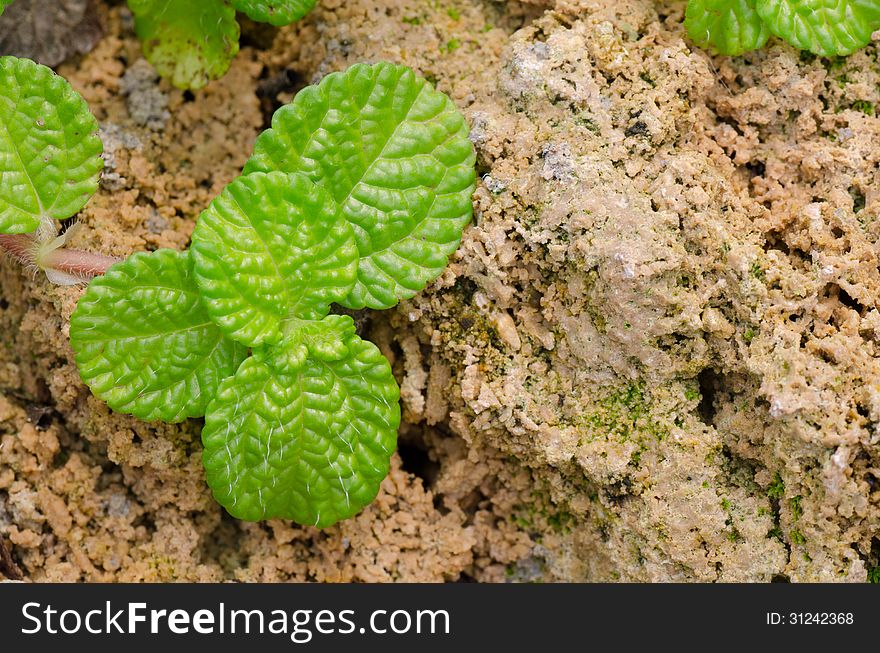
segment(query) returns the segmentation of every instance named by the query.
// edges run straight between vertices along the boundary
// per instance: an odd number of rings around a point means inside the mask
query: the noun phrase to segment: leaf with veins
[[[825,57],[849,55],[869,43],[873,32],[880,30],[880,0],[756,0],[757,11],[772,33],[800,49]]]
[[[254,21],[269,23],[276,26],[281,26],[289,24],[302,18],[314,8],[317,0],[232,0],[233,6],[238,10],[245,13]]]
[[[54,220],[63,220],[76,214],[96,192],[103,167],[103,146],[98,134],[98,124],[82,97],[74,91],[68,82],[48,68],[29,60],[12,57],[0,57],[0,233],[14,234],[32,232],[43,226],[54,235],[55,231]]]
[[[388,363],[376,346],[352,334],[345,343],[348,353],[341,360],[327,361],[311,357],[293,374],[284,374],[256,358],[248,358],[233,377],[224,381],[208,410],[202,436],[207,479],[217,501],[234,517],[254,521],[276,518],[293,520],[300,524],[325,527],[354,515],[374,499],[390,465],[400,419],[399,390]]]
[[[139,253],[114,266],[103,276],[92,281],[71,318],[70,336],[80,374],[95,394],[116,411],[132,414],[144,420],[180,421],[186,418],[203,416],[221,381],[232,375],[246,356],[246,349],[225,337],[210,319],[201,302],[195,282],[190,255],[163,248],[153,253]]]
[[[459,245],[463,229],[472,217],[472,197],[475,187],[475,153],[467,123],[450,98],[441,93],[407,67],[385,62],[372,65],[356,64],[345,71],[328,75],[317,85],[302,90],[290,104],[276,111],[270,128],[257,139],[253,155],[245,168],[245,173],[277,171],[302,173],[330,192],[353,229],[360,256],[357,281],[342,304],[350,308],[387,309],[415,295],[440,274]]]
[[[209,314],[224,333],[247,346],[279,343],[284,335],[285,324],[289,319],[319,320],[328,314],[330,304],[344,298],[353,286],[357,274],[358,255],[351,228],[338,214],[338,206],[327,191],[311,182],[305,175],[275,172],[241,177],[231,183],[200,217],[192,237],[196,279]]]

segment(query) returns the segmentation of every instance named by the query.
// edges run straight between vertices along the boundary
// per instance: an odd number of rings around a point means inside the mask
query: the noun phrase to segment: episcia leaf
[[[103,145],[98,135],[99,126],[82,97],[74,91],[68,82],[48,68],[29,60],[12,57],[0,57],[0,233],[24,233],[34,231],[43,223],[71,217],[81,209],[97,189],[103,165]]]
[[[689,36],[698,46],[708,49],[712,49],[723,55],[733,56],[762,47],[769,40],[770,32],[755,9],[755,0],[690,0],[687,6],[684,23]]]
[[[254,349],[254,356],[259,360],[265,362],[277,372],[290,374],[298,370],[305,364],[308,357],[326,361],[340,360],[348,355],[348,349],[345,343],[356,333],[354,321],[349,315],[328,315],[320,320],[303,320],[289,317],[282,325],[283,336],[281,341],[272,345],[263,345]]]
[[[233,7],[246,14],[253,20],[279,26],[290,24],[302,18],[314,8],[317,0],[232,0]]]
[[[330,304],[344,298],[352,288],[357,274],[358,254],[351,228],[338,214],[338,206],[327,191],[311,182],[305,175],[276,172],[240,177],[230,184],[200,216],[192,238],[192,248],[197,282],[210,316],[228,336],[248,346],[279,342],[283,334],[283,322],[289,318],[320,319],[328,313]]]
[[[228,70],[230,63],[238,51],[240,30],[233,8],[224,0],[128,0],[129,6],[135,17],[136,32],[142,43],[146,57],[163,77],[168,78],[174,86],[184,89],[198,89],[204,86],[212,79],[219,78]]]
[[[245,348],[224,337],[208,316],[201,303],[194,279],[191,257],[186,253],[164,249],[151,253],[138,253],[115,265],[104,275],[91,282],[71,318],[70,336],[80,374],[95,394],[117,412],[129,413],[148,421],[160,419],[169,422],[202,416],[222,380],[234,374],[247,353]]]
[[[353,335],[345,342],[349,353],[339,361],[322,361],[309,357],[301,369],[290,375],[281,374],[255,358],[246,359],[234,377],[223,382],[215,400],[209,406],[202,435],[207,481],[218,501],[236,518],[255,521],[274,518],[290,519],[301,524],[325,527],[356,514],[375,498],[382,480],[387,476],[400,420],[399,390],[388,363],[376,346]]]
[[[475,151],[468,137],[468,125],[451,100],[407,67],[386,63],[372,65],[357,64],[346,71],[329,75],[318,85],[305,89],[274,115],[271,128],[258,137],[253,155],[245,168],[245,174],[271,171],[302,172],[329,190],[340,205],[344,216],[352,224],[360,255],[357,283],[342,304],[351,308],[389,308],[417,293],[440,274],[460,242],[462,231],[472,215],[472,196],[475,186]]]
[[[756,9],[772,33],[800,49],[810,51],[820,56],[846,56],[868,44],[874,31],[880,29],[880,2],[876,0],[757,0]]]

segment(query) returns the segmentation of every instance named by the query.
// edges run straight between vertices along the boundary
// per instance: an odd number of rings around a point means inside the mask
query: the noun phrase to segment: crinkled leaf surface
[[[842,56],[850,54],[867,45],[873,32],[880,29],[880,0],[757,0],[756,9],[773,34],[784,39],[794,46],[821,56]]]
[[[353,286],[357,274],[358,254],[351,227],[338,214],[338,206],[327,191],[311,182],[305,175],[274,172],[240,177],[230,184],[199,218],[192,240],[197,282],[210,315],[228,336],[248,346],[279,342],[283,334],[283,322],[289,318],[319,319],[328,313],[330,304],[344,298]]]
[[[298,372],[286,376],[253,357],[246,360],[233,378],[224,381],[215,400],[210,404],[202,436],[207,479],[215,497],[234,517],[247,520],[282,518],[322,528],[354,515],[373,500],[388,471],[400,419],[399,390],[387,361],[373,344],[351,335],[346,343],[348,354],[339,361],[321,361],[310,357]]]
[[[289,374],[299,370],[310,356],[318,360],[338,360],[348,355],[348,349],[346,343],[356,332],[354,321],[349,315],[328,315],[321,320],[303,320],[291,318],[284,322],[282,340],[276,344],[260,346],[254,349],[254,354],[259,360],[267,362],[272,368],[279,372]]]
[[[316,4],[316,0],[232,0],[233,6],[238,10],[245,13],[252,19],[256,21],[269,23],[276,26],[287,25],[300,19],[310,12]]]
[[[245,348],[224,337],[208,316],[200,301],[189,254],[165,249],[150,253],[138,253],[115,265],[103,276],[92,280],[71,318],[71,341],[81,376],[95,394],[117,412],[130,413],[142,419],[174,422],[203,415],[222,380],[234,374],[247,353]]]
[[[167,78],[178,88],[198,89],[224,74],[238,51],[240,30],[233,8],[224,0],[129,0],[128,4],[135,16],[136,31],[142,43],[146,57],[163,77]]]
[[[81,209],[97,189],[103,164],[102,154],[103,146],[98,135],[99,127],[84,101],[65,80],[48,68],[26,59],[0,56],[0,233],[23,233],[36,230],[42,220],[67,219]]]
[[[444,270],[449,255],[458,247],[463,229],[472,216],[472,196],[475,185],[475,152],[468,138],[468,125],[451,100],[406,67],[387,63],[356,65],[346,71],[329,75],[318,85],[302,90],[293,101],[275,113],[271,127],[258,138],[253,156],[245,168],[245,173],[276,170],[304,173],[330,191],[353,227],[361,258],[357,282],[343,304],[351,308],[388,308],[420,291]]]
[[[704,48],[716,50],[720,54],[734,56],[763,46],[769,38],[771,32],[755,10],[755,0],[690,0],[687,6],[685,18],[685,26],[690,37],[696,44]]]

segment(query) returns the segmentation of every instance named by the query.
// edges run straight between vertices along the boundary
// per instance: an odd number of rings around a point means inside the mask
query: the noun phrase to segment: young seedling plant
[[[161,75],[178,88],[195,90],[204,87],[209,81],[223,77],[239,49],[240,26],[237,20],[236,11],[242,12],[255,21],[281,26],[298,21],[313,9],[317,0],[128,0],[128,6],[134,16],[135,30],[142,44],[145,56]],[[0,0],[0,14],[10,4],[15,0]]]
[[[698,45],[725,55],[737,55],[762,47],[773,34],[796,47],[826,57],[849,55],[868,44],[873,33],[880,28],[880,0],[689,0],[686,11],[685,26],[691,39]]]
[[[167,78],[176,86],[183,89],[197,89],[224,75],[239,49],[240,27],[236,17],[236,10],[245,13],[253,20],[279,26],[295,22],[311,12],[317,0],[128,0],[128,5],[134,15],[136,32],[142,43],[146,58],[154,65],[161,76]]]
[[[188,252],[162,250],[134,254],[91,282],[71,318],[71,341],[82,378],[112,409],[147,420],[174,422],[204,415],[203,456],[207,480],[217,500],[234,516],[246,520],[280,518],[322,527],[352,516],[373,500],[388,471],[400,420],[399,390],[388,362],[375,345],[358,337],[352,317],[330,313],[332,303],[351,309],[387,309],[416,294],[443,271],[472,215],[475,155],[465,120],[449,99],[403,65],[358,64],[300,92],[292,103],[276,112],[270,128],[259,137],[242,176],[232,182],[199,217]],[[4,148],[4,160],[15,160],[15,142],[30,142],[38,124],[34,118]],[[17,197],[17,178],[2,176],[3,197]],[[45,146],[35,142],[32,154],[39,158]],[[79,204],[94,185],[77,194]]]

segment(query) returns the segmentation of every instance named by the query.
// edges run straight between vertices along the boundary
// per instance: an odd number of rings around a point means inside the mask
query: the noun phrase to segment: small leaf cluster
[[[278,26],[286,25],[301,19],[315,7],[317,0],[127,0],[134,19],[136,32],[142,43],[145,55],[161,76],[169,79],[177,88],[194,90],[204,87],[209,81],[223,77],[239,49],[240,26],[236,17],[236,11],[244,13],[252,20]],[[4,9],[15,0],[0,0],[0,16]]]
[[[224,75],[239,49],[240,26],[236,18],[236,10],[245,13],[253,20],[279,26],[294,22],[302,18],[314,8],[317,0],[128,0],[129,7],[134,15],[136,32],[142,43],[146,57],[155,67],[161,76],[167,78],[176,86],[183,89],[197,89]]]
[[[373,500],[389,468],[400,419],[399,390],[389,364],[375,345],[358,337],[352,317],[330,313],[333,303],[352,309],[387,309],[420,291],[443,271],[472,215],[475,155],[466,122],[449,98],[402,65],[358,64],[302,91],[273,117],[272,127],[260,136],[242,175],[227,186],[198,219],[188,252],[166,250],[135,254],[90,283],[71,319],[71,341],[82,378],[111,408],[148,420],[176,421],[205,415],[203,461],[214,496],[235,517],[250,520],[282,518],[323,527],[351,516]]]
[[[81,96],[74,91],[68,82],[48,68],[30,60],[9,56],[0,58],[0,235],[34,234],[34,263],[52,273],[51,267],[43,264],[63,243],[64,237],[58,235],[58,221],[74,216],[97,190],[103,166],[103,146],[99,136],[99,125]],[[55,282],[78,282],[80,279],[64,279],[56,272]]]
[[[880,29],[880,2],[876,0],[689,0],[685,17],[685,26],[690,37],[696,44],[725,55],[737,55],[762,47],[773,34],[796,47],[826,57],[849,55],[868,44],[874,31]]]

